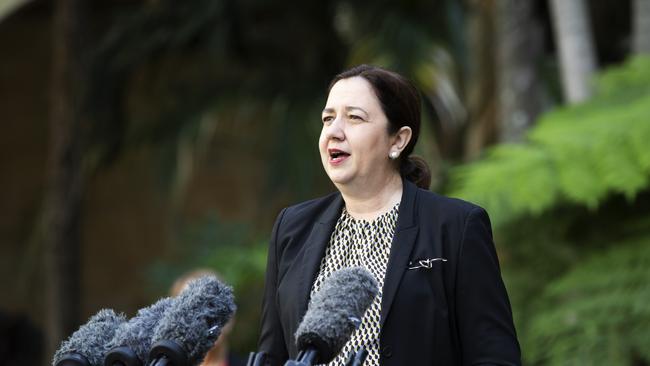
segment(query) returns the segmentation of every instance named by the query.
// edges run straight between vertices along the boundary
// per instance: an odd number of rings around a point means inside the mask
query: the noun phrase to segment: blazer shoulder
[[[471,213],[475,212],[480,212],[485,213],[485,210],[479,205],[457,198],[448,197],[423,189],[418,189],[418,204],[421,214],[425,217],[445,217],[453,221],[464,222]]]

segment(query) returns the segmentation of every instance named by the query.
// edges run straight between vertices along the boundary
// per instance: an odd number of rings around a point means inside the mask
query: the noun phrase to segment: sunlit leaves
[[[650,174],[650,79],[650,60],[637,58],[620,68],[606,72],[599,80],[599,94],[590,102],[576,106],[560,108],[543,116],[536,127],[529,133],[527,142],[517,145],[502,146],[494,149],[483,159],[473,164],[458,168],[454,174],[455,190],[453,194],[485,205],[498,223],[525,214],[538,214],[564,200],[593,209],[612,193],[621,193],[630,199],[647,187]]]

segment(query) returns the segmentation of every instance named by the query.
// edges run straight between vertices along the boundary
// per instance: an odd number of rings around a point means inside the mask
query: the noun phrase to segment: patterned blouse
[[[379,366],[379,344],[382,291],[388,261],[398,215],[399,202],[388,212],[371,221],[354,219],[344,208],[332,234],[325,255],[320,264],[320,271],[312,287],[311,295],[318,291],[324,280],[337,270],[347,267],[360,266],[365,268],[373,274],[379,285],[379,293],[364,315],[360,326],[353,334],[340,353],[329,365],[334,366],[345,365],[351,351],[356,352],[363,345],[369,353],[363,365],[370,366]]]

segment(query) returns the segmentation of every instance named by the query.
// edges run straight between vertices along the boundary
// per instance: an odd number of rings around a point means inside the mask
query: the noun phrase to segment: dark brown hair
[[[411,155],[419,137],[421,118],[421,105],[420,94],[411,82],[399,74],[379,67],[364,64],[349,69],[335,76],[330,83],[328,90],[329,92],[334,84],[340,80],[359,76],[368,81],[372,87],[389,122],[388,133],[392,135],[398,132],[400,128],[406,126],[412,129],[412,137],[408,144],[402,152],[399,159],[399,166],[400,174],[420,187],[429,190],[431,179],[431,173],[427,164],[422,158]]]

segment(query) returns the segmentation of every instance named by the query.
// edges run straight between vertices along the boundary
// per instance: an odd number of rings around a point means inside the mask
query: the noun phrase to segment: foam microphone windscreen
[[[312,296],[306,313],[295,334],[298,350],[316,349],[318,356],[317,363],[329,363],[336,357],[360,323],[363,315],[369,307],[378,293],[378,285],[373,275],[363,267],[349,267],[334,272],[325,280],[318,291]]]
[[[177,344],[186,354],[190,364],[196,364],[201,361],[219,336],[223,327],[229,320],[236,309],[233,298],[232,289],[219,281],[213,276],[205,276],[190,282],[178,296],[165,313],[154,331],[152,343],[163,341],[171,341]]]
[[[124,323],[116,330],[114,338],[110,341],[110,348],[113,349],[117,347],[127,347],[132,350],[141,362],[146,363],[151,346],[154,330],[163,316],[164,312],[171,306],[174,301],[172,298],[163,298],[150,306],[139,310],[135,317]]]
[[[90,366],[99,366],[103,365],[104,356],[109,349],[109,344],[119,326],[125,322],[126,320],[123,314],[116,314],[112,309],[102,309],[98,313],[91,317],[87,323],[83,325],[66,340],[62,344],[58,350],[54,354],[52,364],[56,366],[64,363],[68,360],[82,356],[87,361]],[[83,364],[85,363],[70,362],[69,364]]]

